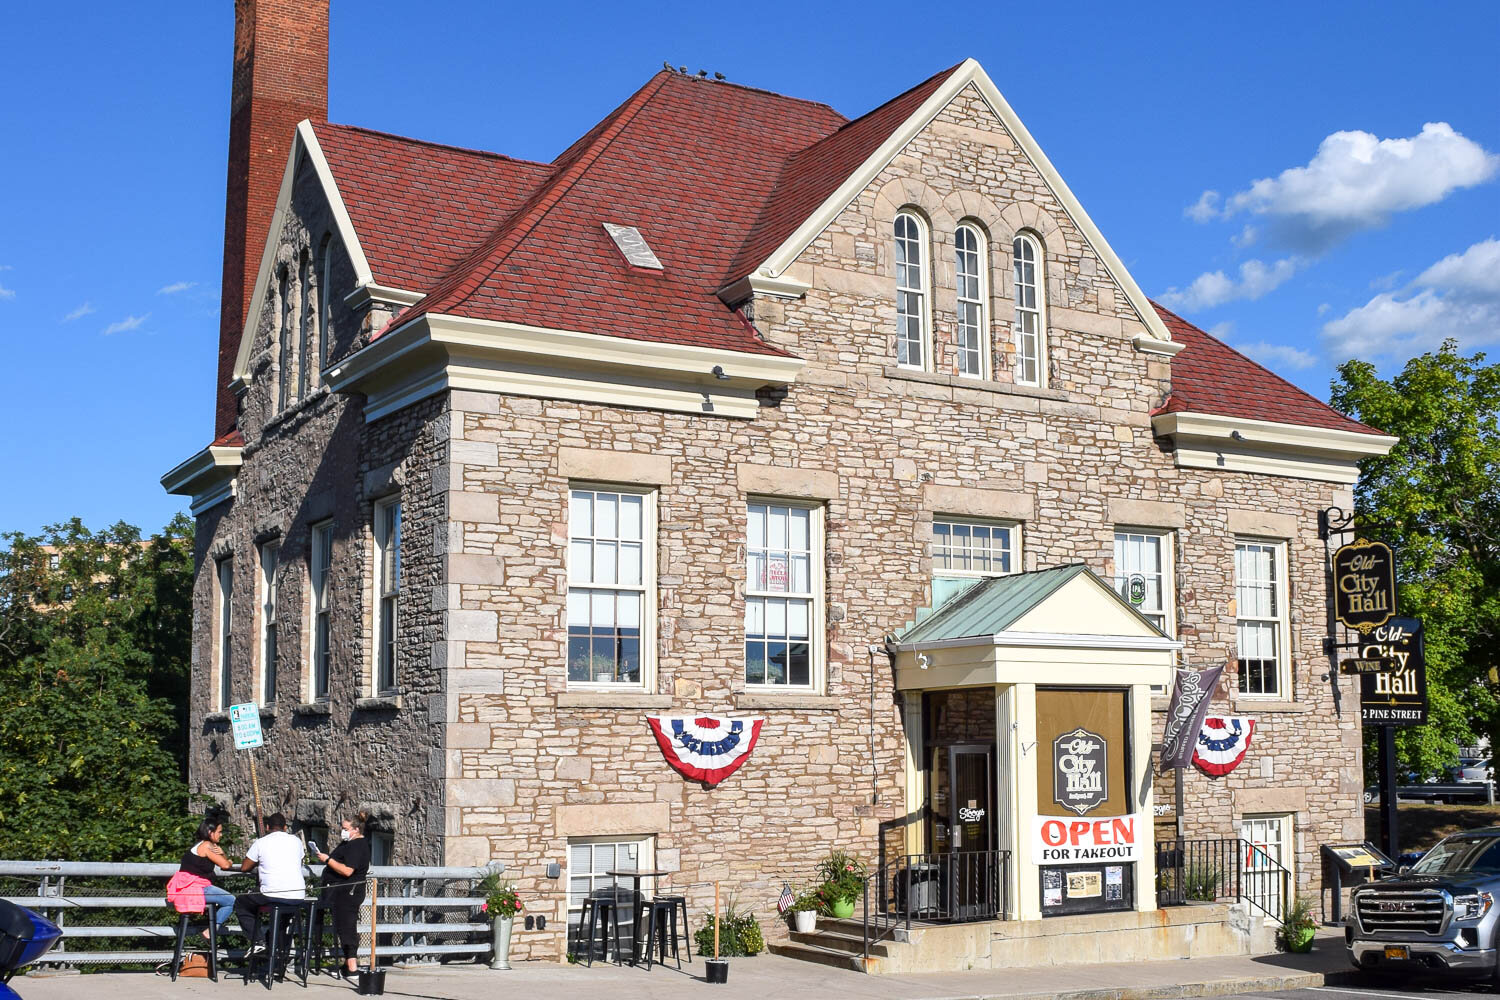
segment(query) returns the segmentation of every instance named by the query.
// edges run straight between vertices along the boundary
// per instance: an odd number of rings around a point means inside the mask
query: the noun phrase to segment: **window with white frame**
[[[651,639],[649,626],[654,609],[653,595],[655,555],[654,547],[655,515],[654,494],[614,488],[573,487],[570,491],[567,613],[568,627],[568,683],[647,687],[651,666]]]
[[[1019,524],[939,515],[934,517],[931,548],[932,564],[932,600],[934,608],[966,589],[979,579],[1013,573],[1019,564]]]
[[[816,685],[821,656],[822,637],[821,578],[822,513],[819,507],[755,500],[747,502],[747,571],[745,637],[746,659],[745,678],[747,686],[768,686],[813,689]]]
[[[218,623],[217,678],[215,711],[224,711],[233,703],[231,677],[232,655],[233,585],[233,558],[226,557],[219,560],[216,566],[219,610]]]
[[[1241,694],[1253,696],[1284,697],[1289,695],[1289,675],[1286,573],[1286,547],[1282,541],[1238,539],[1235,544],[1235,583],[1238,689]]]
[[[330,687],[331,642],[331,564],[334,526],[331,520],[312,526],[310,534],[309,576],[311,600],[311,640],[309,646],[310,696],[314,701],[328,699]]]
[[[373,679],[375,694],[391,693],[397,689],[397,643],[400,570],[401,505],[397,497],[374,504],[374,536],[376,561],[375,674]]]
[[[1174,636],[1172,564],[1172,535],[1168,532],[1128,528],[1116,528],[1114,540],[1115,587],[1118,593],[1167,636]],[[1143,600],[1138,604],[1131,600],[1131,579],[1138,576],[1142,579],[1144,586]]]
[[[1014,239],[1013,250],[1015,315],[1016,383],[1040,387],[1045,370],[1045,336],[1043,280],[1040,246],[1031,235],[1023,233]]]
[[[277,567],[280,546],[279,541],[273,540],[262,544],[260,550],[260,639],[259,646],[261,670],[260,703],[264,705],[274,705],[276,698],[276,675],[278,642],[277,609]]]
[[[955,269],[957,308],[957,367],[960,375],[981,378],[985,376],[987,349],[986,293],[987,257],[985,238],[975,226],[964,224],[955,231]]]
[[[927,271],[925,261],[925,227],[915,215],[904,211],[895,217],[894,228],[897,298],[897,363],[902,367],[921,369],[926,366],[927,320]]]

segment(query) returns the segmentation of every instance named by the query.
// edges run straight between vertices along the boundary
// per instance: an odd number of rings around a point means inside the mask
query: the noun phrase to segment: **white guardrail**
[[[63,929],[63,939],[37,964],[153,964],[171,960],[178,916],[164,898],[165,883],[178,869],[177,864],[0,860],[0,897],[40,913]],[[493,951],[492,926],[478,909],[485,900],[477,893],[476,882],[503,867],[382,866],[369,868],[369,877],[379,880],[378,958],[406,964],[487,957]],[[235,894],[256,889],[254,875],[228,874],[217,883]],[[315,898],[323,865],[310,865],[308,895]],[[121,950],[110,946],[115,940],[146,943],[140,950]],[[368,961],[370,944],[368,931],[361,935],[360,955]],[[368,898],[359,925],[369,928]],[[325,923],[325,933],[332,933],[331,917]],[[152,922],[150,911],[166,923]]]

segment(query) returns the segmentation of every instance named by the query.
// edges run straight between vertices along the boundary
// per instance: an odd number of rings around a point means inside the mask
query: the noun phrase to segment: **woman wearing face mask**
[[[365,880],[371,860],[370,841],[364,836],[369,821],[367,813],[359,812],[341,820],[340,843],[331,854],[320,851],[316,855],[326,866],[322,876],[323,888],[320,897],[322,905],[331,908],[334,928],[344,956],[344,965],[340,971],[346,979],[354,978],[357,970],[359,938],[357,923],[360,908],[365,898]],[[321,935],[321,926],[317,926],[314,933]]]

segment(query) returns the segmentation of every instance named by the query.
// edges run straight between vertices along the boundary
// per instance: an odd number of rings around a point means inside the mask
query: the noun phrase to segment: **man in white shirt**
[[[260,891],[239,895],[234,908],[241,926],[253,945],[259,937],[259,909],[280,899],[299,900],[305,899],[303,860],[305,849],[302,840],[286,831],[287,823],[284,814],[277,812],[268,817],[265,824],[268,832],[250,846],[241,865],[241,871],[257,870]]]

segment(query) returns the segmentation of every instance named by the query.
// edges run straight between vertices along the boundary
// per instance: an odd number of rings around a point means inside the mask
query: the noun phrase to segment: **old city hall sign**
[[[1385,542],[1368,539],[1362,539],[1341,547],[1334,553],[1333,564],[1335,617],[1344,625],[1365,635],[1390,620],[1396,611],[1396,585],[1394,552]]]
[[[1055,738],[1053,747],[1054,759],[1054,802],[1083,815],[1104,803],[1108,799],[1107,748],[1104,738],[1081,727]]]

